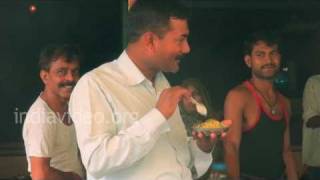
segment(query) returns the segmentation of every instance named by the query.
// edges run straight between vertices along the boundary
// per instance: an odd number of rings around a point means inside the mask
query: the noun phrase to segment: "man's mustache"
[[[71,86],[74,87],[76,84],[76,82],[74,81],[71,81],[67,82],[63,82],[59,84],[58,85],[59,89],[60,88],[67,86]]]
[[[274,64],[265,64],[267,65],[263,65],[261,68],[261,69],[268,68],[276,68],[276,65]]]
[[[180,60],[186,56],[185,54],[184,54],[180,54],[182,55],[179,55],[175,58]]]

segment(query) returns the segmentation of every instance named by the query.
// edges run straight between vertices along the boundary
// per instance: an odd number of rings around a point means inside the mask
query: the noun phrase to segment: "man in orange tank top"
[[[225,119],[231,119],[232,123],[225,141],[225,158],[228,169],[228,174],[231,179],[283,179],[284,172],[289,180],[294,180],[298,179],[290,146],[289,131],[288,126],[290,114],[290,104],[287,98],[280,94],[273,85],[273,79],[279,71],[281,62],[281,58],[278,39],[273,32],[259,32],[251,35],[245,45],[244,60],[246,64],[251,70],[251,78],[243,83],[235,87],[229,91],[225,101],[224,112]]]

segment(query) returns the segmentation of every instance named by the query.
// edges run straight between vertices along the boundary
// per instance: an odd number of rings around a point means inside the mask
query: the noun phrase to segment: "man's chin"
[[[261,79],[268,80],[274,80],[277,75],[277,73],[255,73],[255,76]]]
[[[276,76],[272,75],[274,76],[260,76],[260,78],[265,80],[272,81],[274,80]]]
[[[168,73],[177,73],[180,69],[181,68],[177,65],[176,67],[167,68],[161,71]]]
[[[70,92],[64,93],[59,96],[65,100],[69,101],[71,95],[71,91],[70,93],[68,93]]]

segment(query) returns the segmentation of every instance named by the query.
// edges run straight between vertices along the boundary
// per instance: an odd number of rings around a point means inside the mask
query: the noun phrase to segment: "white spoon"
[[[207,109],[204,104],[200,103],[197,101],[192,97],[190,97],[191,102],[194,104],[195,104],[197,112],[201,115],[203,116],[207,116]]]

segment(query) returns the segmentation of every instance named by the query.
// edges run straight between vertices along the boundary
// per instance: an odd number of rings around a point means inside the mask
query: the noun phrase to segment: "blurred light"
[[[289,86],[289,82],[288,71],[280,71],[277,75],[274,80],[275,86],[280,90],[286,91],[287,90]]]
[[[134,2],[135,4],[137,0],[128,0],[128,10],[130,10],[130,9],[134,4]]]
[[[32,3],[29,7],[30,14],[31,12],[32,14],[36,12],[37,11],[37,7],[33,4]]]

